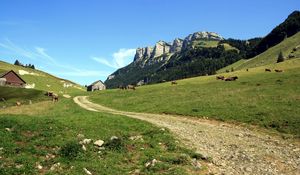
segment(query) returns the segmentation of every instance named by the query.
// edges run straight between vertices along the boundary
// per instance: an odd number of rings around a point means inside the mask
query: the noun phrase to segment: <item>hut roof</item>
[[[25,84],[27,83],[14,71],[12,70],[9,71],[2,74],[0,74],[0,78],[2,78],[6,75],[12,72],[14,74]]]

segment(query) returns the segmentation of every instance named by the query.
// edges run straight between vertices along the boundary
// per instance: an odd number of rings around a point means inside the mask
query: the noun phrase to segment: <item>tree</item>
[[[14,65],[21,66],[22,65],[17,59],[14,63]]]
[[[280,51],[280,52],[277,59],[277,63],[282,62],[284,61],[284,57],[282,51]]]

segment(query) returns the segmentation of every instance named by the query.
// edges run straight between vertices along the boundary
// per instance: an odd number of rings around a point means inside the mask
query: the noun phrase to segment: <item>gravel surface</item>
[[[122,115],[142,120],[152,123],[158,126],[167,128],[177,136],[177,137],[185,146],[194,148],[198,152],[207,157],[211,158],[212,163],[208,164],[208,168],[211,174],[228,174],[271,175],[275,174],[294,175],[300,175],[300,145],[299,140],[291,139],[282,139],[281,137],[256,129],[248,129],[250,128],[218,121],[207,120],[203,119],[198,119],[190,117],[166,115],[144,113],[140,113],[120,111],[105,107],[88,101],[87,96],[79,96],[74,98],[74,102],[85,109],[98,112],[104,112]]]

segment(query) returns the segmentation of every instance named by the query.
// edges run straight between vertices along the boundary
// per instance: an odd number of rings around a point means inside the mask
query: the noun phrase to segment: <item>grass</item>
[[[219,41],[209,40],[200,40],[202,39],[194,41],[193,42],[193,46],[196,47],[202,47],[207,48],[216,47],[220,45],[223,45],[226,51],[227,50],[238,50],[238,49],[234,47],[227,43],[219,44]]]
[[[21,104],[29,104],[30,102],[34,103],[42,101],[49,100],[49,98],[44,95],[45,92],[43,91],[32,89],[17,88],[7,87],[1,87],[0,85],[0,108],[12,106],[16,104],[16,102],[21,102]]]
[[[54,91],[54,92],[63,94],[68,93],[80,92],[84,91],[84,88],[77,84],[68,80],[61,79],[52,75],[49,74],[41,71],[14,65],[1,61],[0,62],[0,74],[8,71],[13,70],[17,73],[19,74],[19,70],[23,70],[29,72],[29,73],[33,73],[36,75],[25,74],[27,75],[20,75],[22,79],[24,79],[25,80],[27,84],[35,84],[35,89],[47,91]],[[71,84],[72,84],[72,87],[64,88],[64,83]]]
[[[287,58],[291,54],[299,58],[300,56],[300,47],[296,53],[292,53],[293,49],[298,46],[300,46],[300,32],[298,32],[298,33],[286,39],[280,43],[271,48],[266,51],[255,57],[250,59],[239,66],[235,69],[239,70],[256,67],[261,66],[270,65],[268,64],[276,63],[279,52],[282,51],[284,56]]]
[[[237,68],[246,62],[248,61],[246,59],[242,59],[232,64],[221,69],[217,71],[217,74],[224,73],[227,71],[231,71],[233,67],[234,70],[237,70]]]
[[[179,147],[175,140],[168,130],[162,130],[148,123],[142,121],[121,116],[87,111],[78,107],[71,99],[63,99],[56,103],[48,102],[42,102],[19,107],[12,107],[0,112],[0,175],[27,174],[85,174],[83,168],[85,168],[94,174],[133,174],[129,172],[140,171],[141,174],[204,174],[206,170],[196,171],[190,164],[191,158],[195,155],[192,151]],[[86,145],[87,151],[84,151],[79,143],[83,138],[89,138],[95,140],[99,139],[104,140],[105,149],[98,150],[92,143]],[[144,164],[155,158],[159,161],[155,166],[146,168]],[[142,136],[142,139],[134,140],[128,139],[132,136]],[[117,140],[113,141],[109,140],[113,136],[118,136]],[[179,161],[183,155],[187,161]],[[78,134],[84,135],[84,137],[79,138]],[[36,167],[43,166],[40,170]]]
[[[300,119],[299,115],[300,111],[300,90],[299,86],[300,82],[300,59],[294,59],[277,64],[267,65],[266,67],[274,69],[283,69],[284,73],[268,72],[264,71],[265,67],[261,67],[253,68],[248,72],[244,70],[222,74],[226,76],[236,75],[240,78],[234,82],[217,81],[215,76],[209,76],[186,79],[178,81],[178,85],[172,86],[170,82],[159,84],[139,87],[136,91],[124,91],[117,89],[98,92],[91,95],[91,100],[109,107],[121,110],[142,112],[175,114],[199,117],[207,117],[220,120],[229,121],[235,121],[253,124],[272,129],[282,132],[300,136]]]

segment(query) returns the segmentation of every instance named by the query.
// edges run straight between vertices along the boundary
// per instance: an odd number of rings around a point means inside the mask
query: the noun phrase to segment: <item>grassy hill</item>
[[[32,103],[34,103],[42,101],[49,100],[49,97],[47,97],[43,94],[46,92],[40,90],[30,89],[17,88],[5,87],[1,87],[0,85],[0,108],[7,107],[15,105],[17,101],[20,102],[22,103],[20,104],[27,104],[31,103],[29,101]]]
[[[300,94],[299,83],[300,85],[300,59],[293,59],[281,63],[268,65],[250,69],[249,73],[243,70],[222,74],[226,76],[236,75],[240,78],[234,82],[228,82],[216,80],[215,76],[205,76],[186,79],[178,81],[178,85],[172,86],[170,82],[153,85],[139,87],[136,91],[110,90],[94,93],[91,99],[95,102],[114,108],[127,111],[147,112],[156,113],[166,113],[199,117],[207,117],[222,120],[243,122],[263,126],[261,127],[273,128],[279,131],[300,136],[300,118],[298,114],[300,113],[300,97],[296,94]],[[264,71],[265,67],[283,69],[284,73],[268,72]]]
[[[0,74],[9,71],[9,70],[13,70],[21,76],[27,83],[32,85],[34,82],[35,86],[34,89],[36,89],[46,91],[53,91],[57,93],[66,93],[79,92],[84,90],[84,88],[77,84],[68,80],[65,80],[41,71],[14,65],[1,61],[0,62]],[[72,87],[67,87],[68,85]]]
[[[289,55],[296,57],[295,58],[300,57],[300,32],[298,32],[298,33],[286,39],[277,45],[258,55],[253,58],[246,60],[240,60],[240,61],[219,70],[218,73],[226,72],[224,71],[227,70],[231,70],[232,66],[235,70],[240,70],[250,68],[267,65],[269,64],[276,63],[279,52],[282,51],[284,56],[288,59]],[[299,47],[296,51],[292,51],[297,47]]]

